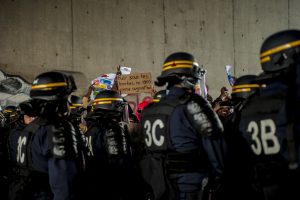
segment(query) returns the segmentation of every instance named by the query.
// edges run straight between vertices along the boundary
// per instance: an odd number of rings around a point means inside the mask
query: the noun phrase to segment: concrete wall
[[[225,65],[230,63],[234,68],[234,75],[238,76],[250,73],[257,74],[261,72],[258,56],[261,43],[268,35],[280,30],[290,28],[300,28],[300,1],[295,0],[140,0],[0,0],[0,68],[8,72],[22,75],[30,81],[40,72],[55,69],[82,72],[86,79],[81,79],[81,86],[85,87],[88,82],[102,73],[115,72],[118,65],[132,67],[134,72],[152,72],[153,78],[160,74],[162,64],[165,57],[174,51],[187,51],[195,55],[198,60],[208,70],[207,79],[211,94],[217,98],[220,88],[224,85],[229,87],[225,72]]]

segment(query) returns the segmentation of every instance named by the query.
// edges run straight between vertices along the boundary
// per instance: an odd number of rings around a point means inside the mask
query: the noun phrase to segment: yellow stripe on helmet
[[[292,47],[299,46],[300,44],[300,40],[295,40],[297,41],[290,42],[283,45],[278,46],[273,48],[261,53],[260,57],[262,58],[266,56],[268,56],[272,54],[280,52],[280,51],[288,49]]]
[[[72,104],[72,106],[77,107],[83,106],[83,104]]]
[[[232,93],[236,93],[245,92],[250,92],[251,90],[251,88],[242,88],[240,89],[236,89],[232,90]]]
[[[256,84],[240,84],[242,85],[237,85],[232,87],[233,91],[234,89],[247,88],[257,88],[262,87],[260,85]]]
[[[182,60],[179,60],[175,61],[171,61],[164,64],[163,67],[162,71],[165,71],[170,69],[187,68],[191,68],[195,65],[198,66],[198,63],[194,61]]]
[[[174,66],[182,64],[190,65],[197,64],[196,62],[183,60],[180,60],[176,61],[172,61],[168,62],[163,65],[163,68],[170,66]]]
[[[192,65],[178,65],[174,66],[171,66],[163,68],[162,71],[165,71],[170,69],[185,68],[191,68],[194,66]]]
[[[31,89],[35,90],[36,89],[44,89],[54,87],[67,86],[67,83],[63,82],[58,82],[54,83],[50,83],[44,84],[32,85]]]
[[[98,102],[94,102],[93,105],[96,106],[94,105],[108,104],[112,104],[112,101],[96,101]]]
[[[261,59],[261,63],[269,62],[271,60],[270,56],[266,56],[268,57],[265,57]]]
[[[123,101],[123,99],[121,98],[97,98],[96,100],[95,98],[93,102],[106,101]]]

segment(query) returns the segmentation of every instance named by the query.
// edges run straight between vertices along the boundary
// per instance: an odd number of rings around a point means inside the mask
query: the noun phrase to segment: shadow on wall
[[[30,83],[22,77],[18,75],[13,75],[6,73],[2,70],[0,68],[0,106],[3,107],[10,105],[12,105],[16,106],[21,102],[28,100],[30,98],[29,95],[31,87],[31,83]],[[67,71],[61,71],[60,69],[60,71],[73,76],[75,80],[77,87],[76,95],[82,96],[86,91],[87,86],[86,86],[88,82],[87,81],[86,77],[81,72]],[[55,70],[53,71],[57,71],[59,70]]]

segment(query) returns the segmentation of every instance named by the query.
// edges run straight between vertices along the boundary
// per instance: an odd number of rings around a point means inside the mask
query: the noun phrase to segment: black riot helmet
[[[38,116],[39,112],[39,108],[40,108],[38,103],[33,99],[30,99],[20,103],[19,106],[20,110],[22,115],[27,115],[31,117],[35,117]]]
[[[152,102],[156,103],[160,101],[160,99],[166,96],[166,92],[168,91],[164,90],[161,90],[157,92],[156,92],[153,98]]]
[[[231,92],[232,101],[242,101],[246,99],[253,94],[254,94],[257,89],[261,87],[259,84],[255,83],[255,81],[257,77],[256,75],[245,75],[236,79],[233,86],[232,87],[232,94]]]
[[[125,105],[124,99],[123,98],[120,94],[115,91],[111,90],[103,90],[98,93],[93,101],[92,105],[92,109],[94,113],[114,113],[118,115],[123,113]]]
[[[20,116],[20,110],[17,106],[9,105],[10,106],[6,106],[2,111],[3,114],[5,119],[5,124],[8,125],[12,125],[12,124],[16,123]]]
[[[291,65],[295,63],[296,59],[299,59],[300,34],[300,30],[285,30],[276,33],[268,37],[263,43],[261,47],[260,54],[260,59],[263,71],[266,73],[271,73],[279,71],[287,68]]]
[[[154,83],[158,86],[162,86],[168,83],[169,85],[173,85],[179,83],[184,83],[183,87],[187,86],[189,89],[189,87],[193,87],[196,83],[196,81],[202,78],[204,72],[203,68],[199,66],[198,62],[195,60],[194,56],[188,53],[184,52],[177,52],[168,56],[165,60],[163,66],[161,75],[157,77],[157,81]]]
[[[51,101],[66,99],[68,96],[70,94],[77,89],[75,82],[72,76],[71,75],[67,75],[61,72],[57,72],[54,71],[50,72],[46,72],[39,75],[34,79],[30,93],[30,97],[34,99],[38,99],[42,100]]]
[[[79,98],[81,97],[74,95],[70,95],[72,96],[69,96],[68,100],[70,112],[71,115],[81,115],[83,111],[84,111],[82,98]]]

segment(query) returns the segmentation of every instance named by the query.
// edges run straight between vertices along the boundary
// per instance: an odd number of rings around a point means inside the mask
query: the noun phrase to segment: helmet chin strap
[[[182,88],[189,90],[194,90],[195,88],[195,84],[194,79],[190,77],[182,76],[181,78],[182,82],[180,84]]]
[[[279,69],[283,69],[287,68],[291,66],[295,63],[295,58],[293,56],[286,53],[281,53],[283,54],[278,55],[276,59],[275,58],[273,62],[272,60],[274,66],[278,67]]]

